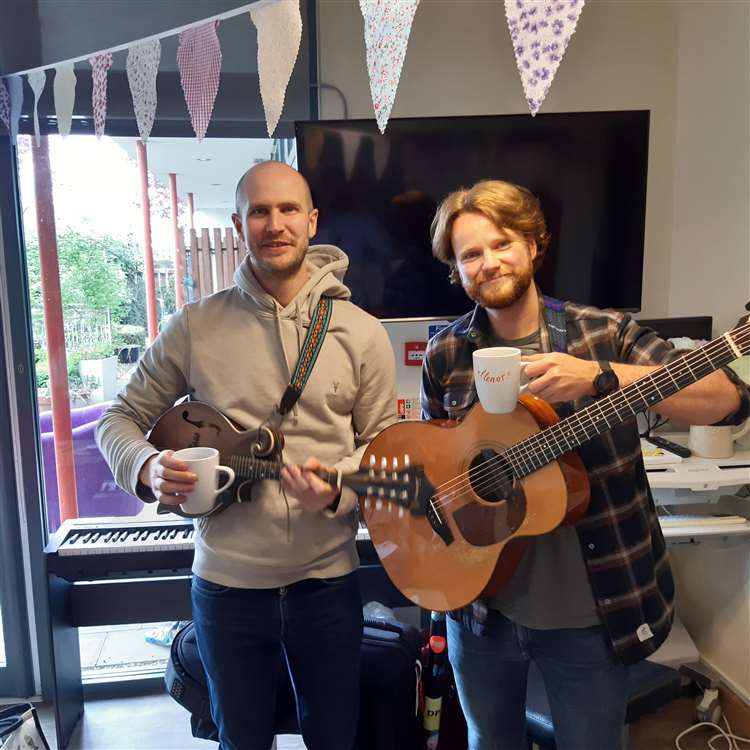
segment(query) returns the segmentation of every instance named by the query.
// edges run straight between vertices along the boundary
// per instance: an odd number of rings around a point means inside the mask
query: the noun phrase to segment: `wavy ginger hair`
[[[451,269],[449,277],[452,282],[458,283],[455,254],[452,245],[451,238],[454,221],[463,213],[472,212],[482,214],[500,229],[511,229],[523,235],[525,239],[536,243],[537,252],[533,262],[533,271],[537,271],[541,264],[550,241],[550,237],[538,199],[526,188],[501,180],[482,180],[468,189],[462,188],[447,195],[440,204],[431,225],[432,252],[435,258],[449,265]]]

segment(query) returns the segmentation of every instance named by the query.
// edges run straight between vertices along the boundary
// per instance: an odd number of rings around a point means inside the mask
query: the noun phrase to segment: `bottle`
[[[430,636],[437,635],[446,638],[446,616],[444,612],[431,611],[430,632]]]
[[[429,642],[428,665],[424,689],[424,699],[423,726],[425,730],[427,750],[436,750],[438,744],[442,702],[447,682],[446,643],[445,637],[440,635],[431,635]]]

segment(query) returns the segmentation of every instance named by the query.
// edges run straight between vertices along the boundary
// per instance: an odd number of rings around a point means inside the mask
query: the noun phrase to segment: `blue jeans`
[[[448,618],[447,627],[449,659],[453,668],[461,705],[467,721],[469,736],[469,750],[521,750],[526,748],[525,715],[528,667],[532,659],[541,673],[547,691],[558,750],[621,750],[627,700],[627,668],[614,658],[604,629],[600,626],[579,629],[535,630],[516,625],[496,611],[490,609],[485,635],[477,636],[452,618]]]
[[[279,589],[240,589],[217,585],[194,575],[192,585],[192,608],[198,647],[208,680],[212,716],[219,732],[220,750],[269,750],[273,741],[277,685],[288,667],[297,702],[297,715],[307,750],[352,750],[356,743],[359,703],[360,651],[363,625],[362,608],[358,577],[355,573],[331,579],[307,579]]]

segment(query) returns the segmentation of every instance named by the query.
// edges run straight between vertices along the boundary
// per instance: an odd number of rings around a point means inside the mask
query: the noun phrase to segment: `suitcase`
[[[399,621],[365,619],[361,653],[361,687],[358,735],[358,750],[419,750],[423,745],[420,718],[418,712],[420,667],[419,660],[422,639],[419,629]],[[217,730],[211,718],[206,678],[199,656],[192,621],[177,633],[172,644],[165,677],[166,689],[176,701],[190,712],[193,737],[218,741]],[[299,734],[292,686],[288,676],[280,682],[277,698],[275,734]]]

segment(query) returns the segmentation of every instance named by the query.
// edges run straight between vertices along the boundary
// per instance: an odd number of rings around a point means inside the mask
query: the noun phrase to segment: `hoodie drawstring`
[[[281,349],[286,369],[286,379],[291,381],[292,373],[286,352],[283,339],[283,335],[279,313],[279,307],[276,303],[274,306],[274,319]],[[279,491],[284,500],[286,511],[286,528],[287,542],[291,544],[291,512],[288,498],[281,483],[279,483]],[[296,403],[294,408],[296,411]]]

